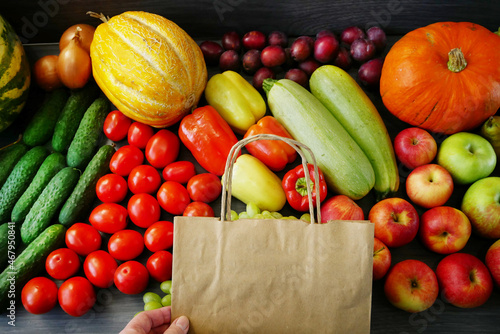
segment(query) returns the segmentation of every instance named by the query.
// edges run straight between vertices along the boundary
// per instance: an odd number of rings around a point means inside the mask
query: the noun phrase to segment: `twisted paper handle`
[[[232,181],[233,167],[241,148],[251,142],[258,140],[280,140],[285,142],[297,151],[301,158],[305,174],[307,188],[307,192],[309,200],[309,210],[312,224],[315,224],[314,213],[314,207],[312,199],[312,191],[310,185],[310,177],[307,166],[307,160],[303,150],[306,150],[310,155],[314,169],[314,173],[316,182],[319,182],[319,173],[317,164],[313,152],[305,145],[292,139],[270,134],[259,134],[245,138],[236,143],[231,149],[226,160],[225,171],[223,181],[221,207],[221,221],[226,221],[226,215],[230,216],[231,205]],[[321,223],[319,186],[315,186],[316,198],[316,222]]]

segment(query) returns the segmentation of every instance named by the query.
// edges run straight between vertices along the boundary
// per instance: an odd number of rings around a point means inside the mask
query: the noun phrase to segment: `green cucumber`
[[[16,222],[22,222],[39,196],[42,192],[53,176],[57,174],[62,168],[66,167],[65,158],[61,153],[54,152],[45,159],[32,181],[26,190],[16,203],[11,214],[11,221]]]
[[[47,149],[42,146],[36,146],[24,154],[14,167],[4,184],[0,190],[0,223],[6,222],[10,218],[13,207],[28,187],[39,168],[49,153]]]
[[[29,245],[16,257],[13,253],[8,252],[9,264],[7,268],[0,274],[0,306],[4,307],[13,301],[15,295],[20,296],[20,291],[29,279],[36,276],[44,268],[46,257],[53,251],[63,245],[64,241],[66,228],[60,224],[55,224],[48,227]]]
[[[50,181],[35,202],[26,217],[24,222],[21,227],[21,239],[26,244],[30,244],[45,228],[51,224],[52,220],[62,205],[69,196],[78,181],[80,175],[80,171],[71,167],[65,167],[58,172]]]
[[[38,111],[33,116],[26,128],[23,135],[23,141],[29,146],[33,146],[42,145],[48,142],[52,138],[56,122],[68,98],[68,91],[64,88],[60,88],[49,93]]]
[[[86,111],[80,123],[76,133],[68,149],[67,156],[67,166],[84,169],[93,156],[98,145],[105,118],[109,111],[109,101],[104,97],[99,97],[94,101]]]
[[[8,259],[9,251],[15,251],[20,241],[19,234],[19,230],[14,222],[5,223],[0,226],[0,271],[4,270],[7,264]]]
[[[59,214],[59,222],[64,225],[70,226],[79,220],[85,212],[89,209],[96,197],[96,185],[99,178],[106,174],[109,169],[109,163],[115,151],[114,145],[104,145],[97,152],[87,166],[73,191],[63,206]]]
[[[7,178],[20,158],[28,151],[28,147],[22,142],[18,142],[5,148],[0,151],[0,188],[4,184]]]
[[[82,89],[73,91],[67,101],[56,123],[52,140],[52,147],[57,152],[63,152],[67,150],[76,132],[85,112],[97,96],[98,88],[95,84],[88,84]]]

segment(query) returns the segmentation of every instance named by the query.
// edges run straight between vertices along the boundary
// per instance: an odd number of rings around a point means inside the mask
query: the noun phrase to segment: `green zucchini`
[[[59,222],[64,225],[70,226],[82,218],[83,214],[88,211],[96,197],[96,185],[99,178],[106,174],[109,169],[109,163],[115,151],[114,145],[103,145],[98,151],[89,163],[80,178],[76,186],[62,208],[59,214]]]
[[[0,190],[0,223],[6,222],[10,218],[12,209],[29,185],[41,165],[49,153],[47,149],[42,146],[37,146],[32,148],[21,157],[15,166]]]
[[[59,88],[49,93],[38,111],[33,116],[26,128],[23,135],[23,141],[29,146],[33,146],[42,145],[48,142],[52,138],[56,122],[68,98],[68,91],[64,88]]]
[[[52,140],[52,148],[57,152],[63,152],[67,150],[76,132],[85,112],[97,96],[98,88],[95,84],[88,84],[82,89],[73,91],[67,101],[56,123]]]
[[[38,274],[44,268],[46,257],[54,250],[62,246],[64,242],[66,228],[60,224],[55,224],[48,227],[29,245],[16,258],[14,253],[8,253],[9,260],[9,264],[0,275],[0,306],[4,307],[16,296],[20,296],[20,291],[27,281]]]
[[[76,133],[68,149],[67,156],[67,166],[84,169],[93,156],[98,145],[104,122],[106,116],[109,111],[109,101],[104,97],[99,97],[94,101],[86,111],[80,123]]]
[[[396,192],[399,187],[399,174],[392,142],[385,125],[376,108],[363,90],[349,74],[340,68],[332,65],[324,65],[317,69],[312,75],[309,83],[312,94],[318,98],[348,132],[364,152],[370,161],[375,173],[375,182],[374,187],[378,201]]]
[[[78,181],[80,174],[79,170],[71,167],[65,167],[58,172],[50,181],[44,189],[31,208],[26,217],[24,222],[21,227],[21,239],[26,244],[30,244],[46,227],[50,225],[53,219],[62,205],[69,196],[74,187]]]
[[[65,157],[60,153],[54,152],[45,159],[29,186],[16,203],[11,214],[11,221],[16,222],[22,222],[38,197],[52,178],[55,175],[63,168],[66,166],[65,161]]]
[[[22,142],[18,142],[5,148],[0,151],[0,188],[4,184],[7,178],[20,158],[28,151],[28,147]]]
[[[368,159],[359,146],[323,104],[307,90],[292,80],[284,79],[279,80],[265,79],[263,87],[267,95],[268,104],[272,114],[289,132],[293,138],[309,147],[312,151],[330,189],[339,194],[343,194],[353,199],[359,199],[368,194],[373,187],[375,180],[374,171]],[[312,158],[308,156],[308,160],[310,163]]]

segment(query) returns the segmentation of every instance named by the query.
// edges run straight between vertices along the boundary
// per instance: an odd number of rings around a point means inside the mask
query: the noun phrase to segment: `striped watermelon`
[[[0,132],[7,128],[16,118],[23,108],[27,99],[30,83],[30,68],[21,42],[10,24],[0,15]]]

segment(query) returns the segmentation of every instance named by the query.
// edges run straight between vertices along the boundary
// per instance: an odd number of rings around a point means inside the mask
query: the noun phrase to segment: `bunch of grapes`
[[[246,211],[240,212],[239,214],[235,211],[231,209],[231,215],[230,220],[232,221],[240,219],[248,219],[246,218],[255,219],[293,219],[297,220],[297,217],[292,215],[288,216],[284,216],[279,212],[271,212],[267,210],[262,210],[254,203],[251,202],[246,205]],[[310,213],[305,213],[301,215],[300,220],[303,220],[310,223]]]

